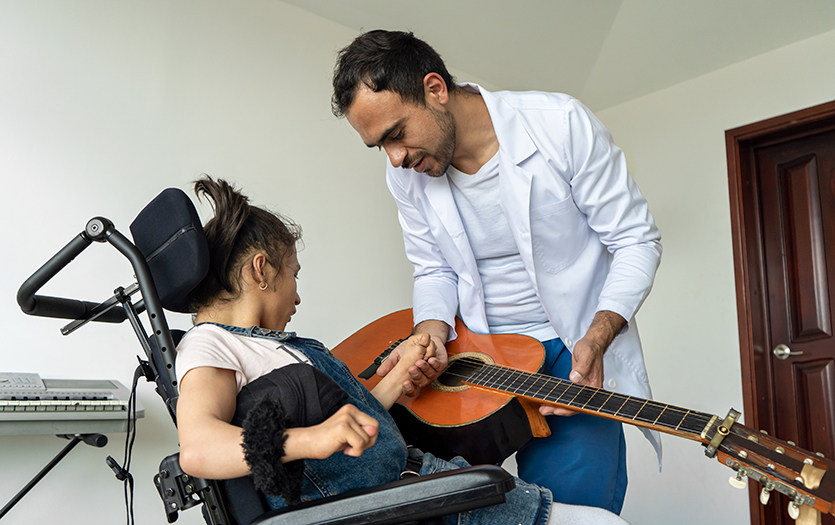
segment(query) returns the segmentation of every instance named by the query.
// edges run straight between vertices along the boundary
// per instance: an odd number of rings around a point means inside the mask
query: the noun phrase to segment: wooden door
[[[835,102],[727,132],[737,290],[746,421],[764,431],[830,458],[835,457],[835,339],[833,334],[835,299]],[[795,523],[787,514],[788,498],[774,494],[766,507],[759,505],[759,487],[751,487],[752,523],[787,525]],[[823,518],[823,525],[835,525],[832,515]]]

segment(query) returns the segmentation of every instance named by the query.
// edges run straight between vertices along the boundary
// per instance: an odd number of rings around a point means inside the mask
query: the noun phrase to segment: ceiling
[[[787,45],[835,29],[835,0],[408,0],[282,0],[359,32],[379,28],[410,30],[433,46],[461,81],[473,80],[497,89],[558,91],[572,94],[595,111],[615,105]]]

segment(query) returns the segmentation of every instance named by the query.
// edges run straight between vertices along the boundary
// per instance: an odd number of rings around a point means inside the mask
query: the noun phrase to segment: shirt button
[[[565,340],[564,338],[564,343],[567,347],[571,347],[572,346],[572,342],[571,339],[567,338]]]
[[[615,379],[609,379],[608,382],[609,387],[611,388],[615,388],[617,385],[617,383]]]

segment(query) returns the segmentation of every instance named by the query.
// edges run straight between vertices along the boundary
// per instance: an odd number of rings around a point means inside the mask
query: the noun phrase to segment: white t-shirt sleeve
[[[176,366],[176,374],[178,382],[192,369],[202,367],[210,367],[235,371],[238,392],[244,386],[243,372],[243,366],[237,354],[230,349],[230,344],[235,344],[235,337],[223,338],[222,329],[214,329],[208,326],[201,326],[193,329],[188,332],[177,347]]]

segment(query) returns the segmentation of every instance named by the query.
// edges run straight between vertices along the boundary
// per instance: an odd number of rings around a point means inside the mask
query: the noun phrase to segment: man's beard
[[[454,156],[456,135],[456,124],[451,114],[440,111],[428,105],[427,107],[438,126],[440,135],[436,151],[432,152],[424,152],[424,155],[432,157],[437,163],[439,169],[423,172],[427,175],[433,177],[440,177],[444,175],[451,164]],[[408,166],[413,165],[415,160],[420,160],[420,156],[418,159],[407,159],[402,163]]]

